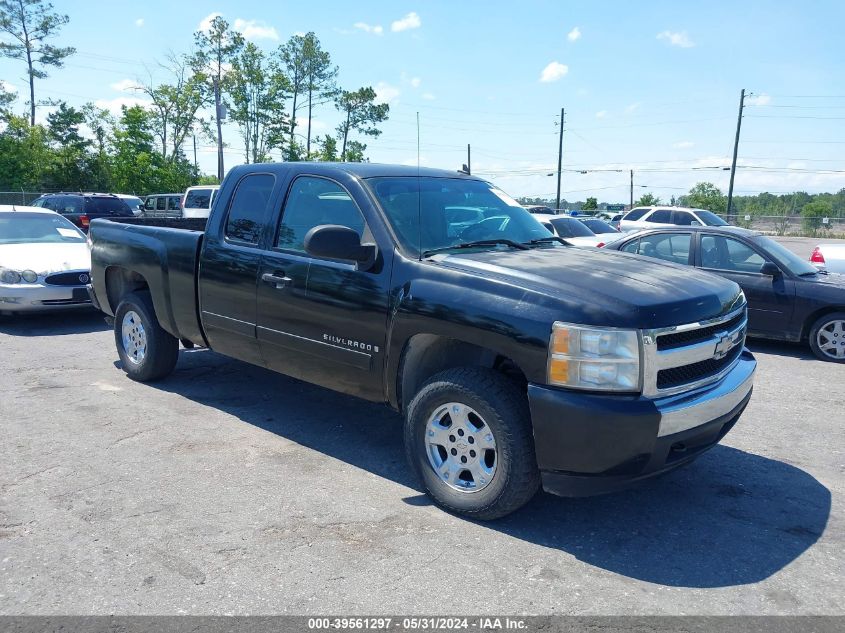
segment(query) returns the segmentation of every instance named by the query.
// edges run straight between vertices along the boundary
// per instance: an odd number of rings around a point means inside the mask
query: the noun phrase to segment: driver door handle
[[[262,281],[279,289],[283,288],[289,284],[292,280],[290,277],[284,276],[284,273],[275,274],[273,273],[265,273],[261,277]]]

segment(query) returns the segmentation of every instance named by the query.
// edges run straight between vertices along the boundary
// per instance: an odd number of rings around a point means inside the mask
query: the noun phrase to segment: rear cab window
[[[264,226],[268,204],[271,198],[275,184],[275,177],[271,174],[248,174],[240,180],[230,202],[224,232],[224,238],[228,241],[245,245],[257,245],[260,241]]]
[[[199,189],[189,190],[186,196],[184,206],[185,208],[194,209],[206,209],[210,208],[213,190],[209,188],[210,189]]]

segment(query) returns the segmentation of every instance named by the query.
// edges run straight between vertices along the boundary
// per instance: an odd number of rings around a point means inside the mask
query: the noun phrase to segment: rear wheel
[[[143,382],[154,381],[165,377],[171,373],[178,359],[179,340],[162,329],[156,317],[149,293],[131,293],[122,299],[115,313],[114,330],[116,346],[124,370],[131,379]]]
[[[531,499],[539,487],[539,478],[530,423],[530,415],[525,396],[511,380],[495,371],[479,368],[459,368],[441,372],[425,383],[409,404],[405,424],[405,443],[408,460],[435,503],[445,509],[474,519],[487,520],[498,518],[513,512]]]
[[[809,336],[809,343],[812,350],[819,359],[831,362],[845,363],[845,312],[836,312],[823,316],[816,321],[811,328]]]

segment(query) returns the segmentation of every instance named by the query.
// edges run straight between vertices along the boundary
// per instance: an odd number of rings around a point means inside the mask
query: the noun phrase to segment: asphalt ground
[[[0,614],[523,614],[843,614],[845,472],[842,392],[845,366],[816,361],[802,346],[751,342],[760,364],[754,395],[745,415],[721,444],[687,467],[633,490],[588,499],[562,499],[541,493],[520,512],[494,523],[476,523],[448,515],[430,504],[404,462],[400,418],[386,407],[366,403],[202,350],[182,352],[175,374],[158,384],[138,384],[127,379],[119,367],[112,334],[95,312],[0,321]]]

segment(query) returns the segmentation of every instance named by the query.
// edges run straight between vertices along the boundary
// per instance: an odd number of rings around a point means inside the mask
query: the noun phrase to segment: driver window
[[[365,235],[365,221],[359,209],[346,190],[338,183],[328,179],[308,176],[301,176],[296,179],[292,185],[285,204],[277,236],[276,244],[277,248],[305,253],[304,239],[309,230],[317,226],[330,224],[344,226],[355,230],[362,240]]]

